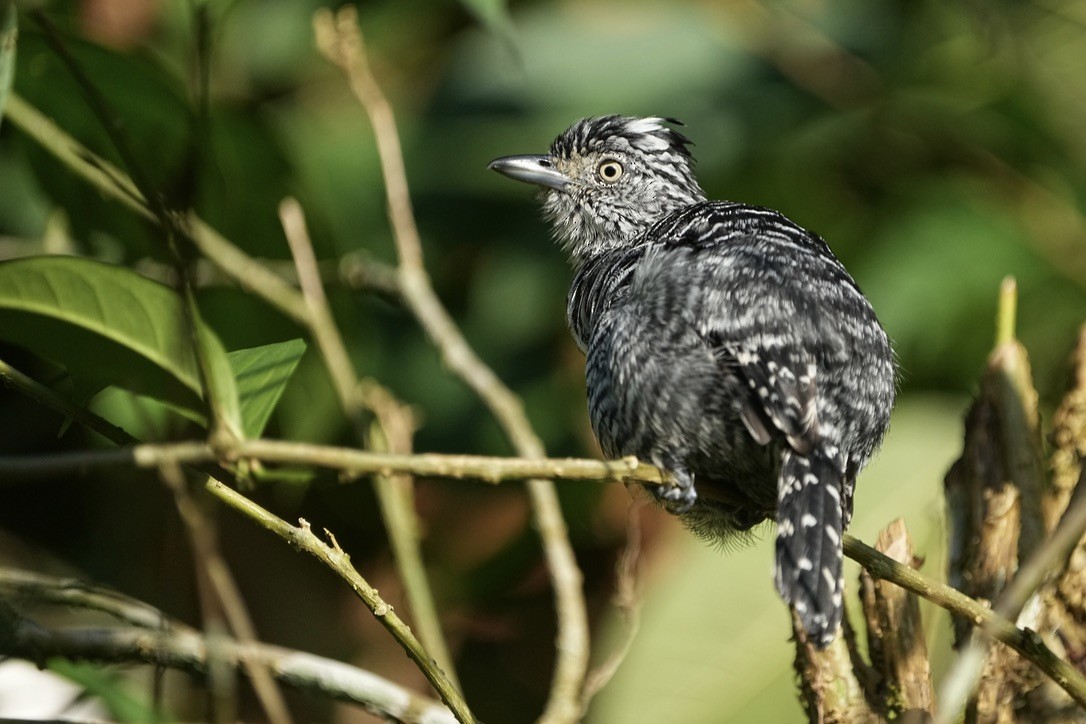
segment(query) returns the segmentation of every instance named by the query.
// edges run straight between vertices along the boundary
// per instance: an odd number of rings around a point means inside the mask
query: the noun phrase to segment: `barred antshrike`
[[[689,139],[669,125],[673,119],[608,116],[579,120],[552,143],[549,154],[499,157],[488,166],[508,177],[540,186],[544,212],[577,269],[566,307],[570,329],[586,360],[589,413],[597,437],[606,456],[636,455],[664,469],[678,485],[650,490],[696,533],[716,541],[770,518],[777,520],[775,582],[781,597],[795,608],[812,641],[823,647],[833,640],[842,616],[842,534],[851,516],[855,478],[874,453],[886,430],[895,392],[895,370],[890,343],[867,299],[824,241],[773,210],[739,203],[707,201],[693,174]]]

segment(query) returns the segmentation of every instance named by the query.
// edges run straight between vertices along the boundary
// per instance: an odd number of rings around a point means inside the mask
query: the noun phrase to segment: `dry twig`
[[[209,644],[212,631],[221,626],[220,611],[229,628],[242,645],[250,645],[259,639],[239,589],[219,548],[215,529],[189,487],[181,468],[176,462],[165,462],[159,469],[159,475],[173,493],[180,516],[187,531],[197,571],[196,578],[200,591],[201,607],[208,626]],[[258,699],[269,720],[274,723],[286,723],[292,720],[284,698],[266,667],[259,661],[243,660],[242,664],[249,676]],[[209,663],[214,664],[219,650],[215,645],[208,645]],[[211,665],[209,669],[209,680],[215,689],[217,666]],[[229,721],[234,718],[230,716],[223,720]]]
[[[108,663],[144,663],[175,668],[200,676],[207,671],[210,647],[198,632],[144,603],[82,582],[9,569],[0,569],[0,592],[8,603],[22,605],[50,604],[105,612],[130,626],[107,628],[74,628],[52,629],[37,625],[6,604],[0,604],[1,654],[37,660],[50,655]],[[321,694],[336,700],[359,704],[380,717],[414,724],[454,722],[454,718],[440,702],[422,697],[370,672],[334,660],[266,644],[229,639],[217,641],[216,653],[230,666],[244,671],[257,667],[269,672],[281,683],[303,691]]]
[[[238,442],[242,456],[336,466],[351,470],[360,468],[363,460],[384,465],[384,472],[407,471],[417,475],[445,475],[456,478],[479,472],[483,481],[496,482],[541,475],[567,479],[606,482],[636,481],[652,484],[669,484],[657,469],[630,458],[617,461],[565,460],[536,460],[430,455],[398,456],[302,444],[267,441]],[[992,637],[1011,646],[1038,667],[1081,705],[1086,707],[1086,682],[1076,669],[1057,657],[1034,632],[1017,628],[1013,624],[967,596],[889,558],[846,533],[843,540],[846,555],[860,563],[874,578],[888,580],[979,626],[984,626]],[[54,474],[59,470],[71,472],[101,462],[156,468],[165,458],[186,462],[214,460],[221,454],[203,442],[171,445],[144,445],[123,450],[70,453],[57,466],[57,456],[0,458],[0,479],[12,479],[13,474]],[[217,481],[208,482],[208,489],[228,505],[289,542],[295,542],[294,528]],[[84,413],[80,421],[120,445],[132,438],[92,413]],[[31,394],[64,414],[77,409],[70,403],[45,394],[44,388]],[[442,677],[440,672],[423,669],[428,676]],[[408,649],[413,638],[407,630],[408,642],[402,644]],[[356,586],[351,576],[333,568]],[[390,629],[399,641],[398,626]],[[320,549],[312,554],[324,560]]]
[[[393,111],[369,67],[355,8],[347,5],[334,14],[328,10],[317,11],[313,20],[318,49],[344,72],[356,97],[370,118],[381,163],[391,221],[399,259],[400,288],[405,306],[411,311],[439,351],[447,367],[467,384],[493,413],[520,456],[539,459],[545,455],[544,447],[529,423],[519,400],[473,351],[434,292],[424,267],[422,249],[411,205],[400,142]],[[549,699],[542,720],[564,722],[576,720],[579,712],[579,696],[586,672],[589,651],[587,615],[582,589],[582,575],[576,561],[555,490],[551,482],[534,478],[527,483],[535,524],[540,536],[555,592],[558,623],[557,660]]]
[[[328,303],[301,207],[295,199],[287,198],[280,203],[280,217],[296,265],[299,282],[309,311],[307,326],[318,344],[344,412],[351,421],[360,445],[380,449],[393,439],[396,447],[392,452],[410,453],[413,424],[404,424],[396,412],[402,408],[387,392],[371,394],[369,401],[364,395],[353,365]],[[409,477],[399,476],[393,482],[381,475],[375,477],[377,494],[382,506],[382,514],[397,564],[420,635],[432,657],[457,689],[459,684],[437,615],[432,593],[422,562],[414,510],[413,484]],[[370,441],[364,412],[369,407],[377,416],[376,436],[381,442],[376,446]],[[375,409],[369,403],[376,397],[382,404]]]
[[[872,665],[880,673],[879,702],[886,707],[885,715],[928,718],[934,711],[934,697],[930,663],[923,631],[918,600],[903,589],[886,581],[877,581],[865,570],[861,570],[862,601],[868,633],[868,645]],[[912,567],[914,563],[912,543],[902,519],[896,519],[880,532],[876,542],[876,549],[901,564]]]

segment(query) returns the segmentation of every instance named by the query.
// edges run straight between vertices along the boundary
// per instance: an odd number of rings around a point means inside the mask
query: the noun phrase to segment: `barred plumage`
[[[850,519],[855,475],[867,464],[885,433],[894,396],[894,362],[889,342],[866,298],[823,240],[773,210],[737,203],[707,201],[693,176],[689,140],[659,119],[610,116],[581,120],[556,139],[548,155],[507,157],[494,161],[490,168],[542,187],[544,210],[577,269],[568,297],[568,322],[576,343],[585,352],[589,410],[593,428],[606,456],[636,455],[668,470],[679,486],[652,491],[696,533],[718,540],[771,518],[777,518],[776,585],[783,599],[794,606],[812,639],[823,646],[833,639],[842,615],[842,534]]]

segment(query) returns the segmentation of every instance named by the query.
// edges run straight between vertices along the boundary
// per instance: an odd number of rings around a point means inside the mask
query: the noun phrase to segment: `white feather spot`
[[[659,117],[644,117],[630,120],[627,124],[627,128],[631,133],[644,134],[649,134],[666,130],[663,119]]]
[[[805,557],[799,559],[797,563],[798,568],[803,571],[808,571],[813,570],[813,565],[810,559]]]
[[[801,525],[806,528],[813,527],[818,523],[817,519],[813,515],[809,513],[805,513],[801,518]]]

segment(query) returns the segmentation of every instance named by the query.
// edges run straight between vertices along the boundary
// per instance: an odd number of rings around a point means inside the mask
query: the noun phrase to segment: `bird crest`
[[[633,150],[648,154],[672,153],[692,164],[693,160],[690,148],[694,143],[672,126],[683,126],[681,122],[673,118],[608,115],[581,119],[554,140],[549,151],[553,156],[566,158],[609,150]]]

